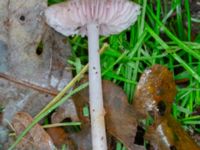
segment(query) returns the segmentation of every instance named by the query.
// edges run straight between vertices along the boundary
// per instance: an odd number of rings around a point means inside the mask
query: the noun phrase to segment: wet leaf
[[[103,91],[104,106],[106,114],[105,116],[106,124],[106,128],[109,134],[116,138],[125,144],[127,148],[132,149],[134,148],[134,141],[136,133],[137,127],[137,118],[135,113],[131,105],[128,104],[127,98],[125,94],[122,89],[110,81],[102,81]],[[88,104],[88,89],[84,89],[73,97],[80,120],[85,124],[89,124],[89,118],[84,116],[82,112],[83,107]]]
[[[199,150],[200,148],[188,134],[183,130],[181,126],[172,116],[168,115],[168,117],[166,117],[158,124],[155,123],[153,126],[149,127],[145,135],[146,140],[149,140],[153,147],[159,150],[190,150],[188,149],[195,150]]]
[[[45,149],[50,150],[54,150],[54,145],[50,137],[49,136],[42,127],[38,124],[36,124],[30,131],[17,146],[17,149],[23,150],[34,149],[43,150]],[[14,117],[12,123],[14,129],[17,136],[33,121],[32,117],[28,114],[24,112],[18,112]]]
[[[141,77],[137,87],[133,105],[135,109],[139,113],[138,118],[142,119],[146,118],[148,114],[152,115],[154,117],[154,121],[153,125],[148,128],[145,134],[145,138],[151,143],[154,149],[163,150],[182,150],[193,149],[195,150],[200,149],[197,145],[187,134],[182,128],[180,124],[171,116],[171,106],[176,93],[176,86],[172,74],[166,67],[159,65],[155,65],[149,69],[145,70]]]
[[[140,79],[136,90],[134,99],[133,104],[134,109],[135,109],[140,117],[145,118],[146,118],[148,113],[155,113],[159,115],[163,115],[170,112],[171,106],[172,103],[176,94],[176,86],[173,78],[173,74],[165,67],[160,65],[154,65],[154,66],[150,68],[145,70]]]

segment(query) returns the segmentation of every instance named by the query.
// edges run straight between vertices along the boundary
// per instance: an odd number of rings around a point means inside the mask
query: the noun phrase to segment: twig
[[[4,73],[0,73],[0,78],[2,78],[6,80],[22,86],[33,89],[33,90],[40,91],[38,92],[49,94],[53,96],[56,96],[59,92],[56,90],[45,88],[34,84],[23,80],[20,80],[16,78]]]

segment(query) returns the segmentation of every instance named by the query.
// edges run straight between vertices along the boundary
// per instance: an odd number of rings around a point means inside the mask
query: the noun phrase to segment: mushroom
[[[45,12],[46,19],[47,23],[57,31],[66,36],[74,35],[77,34],[88,37],[89,63],[89,86],[90,108],[91,123],[92,133],[92,145],[94,150],[107,150],[105,127],[103,101],[102,92],[101,77],[100,60],[98,51],[99,47],[99,35],[107,36],[111,34],[116,34],[126,29],[136,21],[137,17],[140,13],[140,6],[134,3],[127,0],[69,0],[69,1],[54,5],[50,6]]]

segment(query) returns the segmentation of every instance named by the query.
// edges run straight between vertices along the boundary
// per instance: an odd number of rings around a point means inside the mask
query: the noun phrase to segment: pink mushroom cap
[[[94,23],[98,24],[99,28],[99,34],[107,36],[111,34],[115,34],[119,33],[134,24],[137,19],[137,17],[140,13],[140,6],[134,3],[127,0],[69,0],[69,1],[50,6],[45,12],[46,20],[49,25],[57,31],[66,36],[78,34],[83,36],[87,35],[87,24]]]

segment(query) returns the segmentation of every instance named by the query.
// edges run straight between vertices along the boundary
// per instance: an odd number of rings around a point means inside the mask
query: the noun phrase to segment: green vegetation
[[[192,114],[196,109],[200,107],[200,36],[200,32],[193,30],[192,26],[194,22],[199,22],[198,18],[192,18],[189,0],[185,0],[184,3],[180,0],[171,0],[171,4],[166,0],[138,0],[134,2],[138,2],[142,7],[141,14],[137,22],[128,30],[118,35],[113,35],[109,37],[101,37],[101,45],[105,42],[109,43],[109,48],[101,57],[101,61],[103,77],[105,79],[111,80],[122,87],[128,96],[130,102],[132,101],[137,82],[141,74],[146,68],[156,64],[161,64],[169,68],[174,74],[174,78],[177,80],[188,80],[187,85],[183,86],[177,86],[177,95],[173,105],[172,112],[174,117],[180,121],[186,128],[191,128],[196,132],[200,132],[198,125],[200,122],[200,116],[192,116]],[[72,58],[68,61],[74,68],[74,74],[78,73],[87,62],[87,41],[79,36],[69,37],[72,47]],[[49,0],[50,4],[53,0]],[[121,147],[116,149],[122,149]]]
[[[109,45],[108,49],[101,55],[102,74],[103,78],[110,80],[121,86],[127,94],[130,103],[131,103],[134,95],[134,91],[141,74],[146,68],[156,64],[160,64],[169,68],[174,74],[174,78],[179,81],[184,80],[188,81],[181,86],[177,86],[177,95],[172,108],[172,113],[175,118],[180,121],[185,128],[200,133],[200,129],[198,125],[200,124],[200,115],[192,115],[200,106],[200,35],[199,31],[193,31],[193,22],[200,23],[199,18],[192,18],[189,0],[185,0],[184,3],[180,0],[171,0],[170,4],[168,0],[137,0],[136,2],[142,6],[141,14],[135,25],[131,26],[129,30],[125,31],[118,35],[114,35],[107,37],[101,37],[100,43],[101,47],[106,41]],[[78,36],[68,38],[72,46],[72,57],[68,61],[74,69],[73,72],[75,76],[88,61],[87,52],[87,39]],[[63,0],[49,0],[49,5],[62,1]],[[125,149],[119,142],[116,147],[117,150]],[[43,117],[48,113],[44,113]]]
[[[187,85],[183,86],[177,86],[177,95],[173,107],[173,116],[183,123],[181,124],[192,127],[196,132],[200,131],[195,125],[200,123],[199,116],[192,117],[191,115],[200,105],[200,40],[199,42],[200,33],[192,30],[193,19],[200,21],[198,18],[192,18],[190,12],[190,5],[188,0],[186,0],[183,4],[181,0],[174,0],[169,4],[167,0],[159,0],[155,1],[139,0],[137,1],[142,7],[141,14],[137,22],[129,30],[125,31],[118,35],[114,35],[107,37],[101,37],[101,45],[106,42],[109,44],[109,48],[105,51],[101,57],[101,61],[103,77],[105,79],[111,80],[122,87],[128,96],[130,102],[132,101],[137,82],[141,74],[146,68],[156,64],[161,64],[169,68],[174,74],[174,78],[177,80],[188,80]],[[72,47],[72,58],[68,61],[74,68],[74,72],[75,74],[80,71],[83,66],[87,63],[87,44],[86,39],[76,36],[74,37],[69,37]]]

